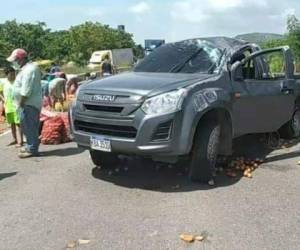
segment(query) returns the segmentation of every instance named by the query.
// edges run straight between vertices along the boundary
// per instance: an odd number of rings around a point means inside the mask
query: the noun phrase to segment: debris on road
[[[86,245],[90,243],[90,240],[88,239],[79,239],[78,242],[79,245]]]
[[[76,247],[77,243],[76,241],[72,240],[73,241],[69,241],[67,244],[67,249],[71,249]]]
[[[78,239],[77,241],[73,240],[69,241],[67,244],[66,248],[70,250],[71,249],[73,249],[80,245],[86,245],[90,243],[90,240],[85,238],[81,238],[83,239]]]
[[[214,180],[212,178],[208,183],[209,186],[214,186],[215,184]]]
[[[229,177],[233,178],[239,176],[243,176],[247,178],[251,178],[253,177],[253,173],[259,166],[261,164],[265,161],[264,160],[259,158],[253,159],[246,159],[243,157],[237,157],[229,162],[228,167],[226,170],[226,175]]]
[[[195,236],[190,234],[181,234],[180,237],[180,239],[188,243],[190,243],[194,242],[195,238]]]
[[[172,186],[172,189],[179,189],[180,187],[180,185],[178,184],[174,186]]]
[[[195,240],[198,241],[202,241],[206,238],[204,236],[200,235],[199,235],[195,237]]]
[[[205,238],[205,236],[204,235],[200,235],[186,234],[182,234],[179,236],[181,237],[179,238],[185,242],[189,243],[193,243],[195,241],[200,241],[200,242],[204,240]]]

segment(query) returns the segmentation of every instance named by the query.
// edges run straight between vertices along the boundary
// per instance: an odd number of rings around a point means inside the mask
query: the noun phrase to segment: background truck
[[[107,50],[97,51],[93,52],[93,53],[89,61],[88,67],[92,69],[100,69],[100,67],[106,55],[108,55],[115,71],[120,71],[132,68],[132,67],[134,63],[134,59],[133,50],[130,48],[126,48],[124,49],[119,49]]]
[[[135,71],[88,83],[81,87],[70,113],[73,134],[78,145],[89,150],[93,164],[106,168],[112,167],[118,160],[118,154],[135,155],[150,157],[154,160],[174,163],[183,158],[187,158],[190,166],[189,176],[192,180],[206,182],[212,180],[218,155],[232,155],[232,139],[251,133],[264,133],[278,131],[282,137],[298,137],[300,133],[300,77],[294,74],[293,56],[288,46],[265,50],[261,50],[257,45],[229,38],[216,37],[187,40],[164,45],[156,49],[135,67]]]

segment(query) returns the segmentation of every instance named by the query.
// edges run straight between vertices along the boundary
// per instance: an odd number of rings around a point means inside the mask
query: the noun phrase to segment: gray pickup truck
[[[297,137],[300,133],[300,78],[295,75],[292,54],[288,47],[261,50],[257,45],[225,37],[215,37],[186,40],[161,46],[139,63],[132,72],[125,73],[100,80],[93,81],[80,87],[76,99],[70,111],[71,126],[75,140],[78,145],[89,150],[94,165],[108,168],[118,161],[118,155],[137,155],[151,158],[156,161],[174,163],[183,157],[189,157],[190,166],[189,175],[191,180],[204,182],[211,181],[218,155],[232,155],[232,139],[250,133],[262,133],[278,131],[284,137]]]

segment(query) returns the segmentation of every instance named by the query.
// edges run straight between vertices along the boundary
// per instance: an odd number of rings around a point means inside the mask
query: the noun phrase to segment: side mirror
[[[234,63],[231,68],[231,75],[233,80],[236,81],[242,81],[244,80],[243,73],[243,69],[242,65],[244,65],[239,61],[238,61]]]

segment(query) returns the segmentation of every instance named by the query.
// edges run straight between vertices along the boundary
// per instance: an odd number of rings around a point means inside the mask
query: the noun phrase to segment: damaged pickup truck
[[[216,37],[186,40],[161,46],[143,60],[130,72],[90,82],[80,87],[75,101],[70,111],[71,127],[77,144],[89,150],[93,164],[109,169],[118,159],[118,154],[150,157],[156,161],[175,163],[182,157],[189,157],[189,176],[191,180],[205,182],[211,180],[218,155],[230,155],[232,151],[232,139],[250,133],[263,133],[277,131],[284,137],[297,137],[300,133],[300,82],[295,75],[292,54],[288,47],[261,50],[257,45],[229,38]]]

